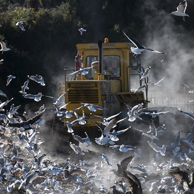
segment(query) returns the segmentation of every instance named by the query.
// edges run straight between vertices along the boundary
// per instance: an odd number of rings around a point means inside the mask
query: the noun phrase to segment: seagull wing
[[[166,53],[155,50],[149,48],[143,47],[144,49],[145,50],[153,52],[162,54],[166,54]]]
[[[134,156],[130,156],[126,158],[124,158],[121,162],[121,166],[125,172],[127,169],[128,164],[132,161],[133,157]]]
[[[187,1],[185,0],[181,2],[180,2],[177,8],[177,12],[185,12],[187,7]]]
[[[135,191],[132,193],[137,193],[141,194],[143,193],[142,190],[141,183],[139,179],[133,174],[128,171],[124,171],[124,177],[123,177],[126,184],[130,191]]]
[[[158,85],[166,78],[164,77],[161,79],[156,83],[154,84],[157,85]]]
[[[123,33],[129,41],[133,44],[138,48],[142,48],[142,46],[138,44],[135,40],[130,37],[122,30]]]

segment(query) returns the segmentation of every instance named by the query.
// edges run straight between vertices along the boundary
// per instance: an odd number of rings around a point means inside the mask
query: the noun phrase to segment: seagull
[[[156,118],[158,116],[169,113],[170,111],[157,112],[153,111],[154,112],[144,112],[144,114],[152,116],[152,118]]]
[[[57,106],[59,106],[61,103],[61,99],[64,95],[64,93],[62,94],[57,98],[51,96],[43,95],[46,97],[50,98],[54,100],[53,104]]]
[[[68,121],[66,121],[66,125],[68,130],[68,133],[73,133],[74,131],[72,128],[73,125],[79,124],[80,120],[80,118],[78,118],[70,122]],[[74,109],[74,110],[78,110],[79,108],[78,109]]]
[[[40,75],[36,74],[37,75],[30,75],[32,76],[29,75],[27,76],[29,79],[34,81],[38,83],[42,86],[45,86],[44,78]]]
[[[39,93],[34,95],[32,94],[24,94],[23,97],[25,98],[32,99],[37,102],[41,101],[41,99],[43,95],[40,91]]]
[[[109,123],[109,121],[120,114],[120,112],[114,115],[109,116],[111,117],[104,117],[99,115],[91,114],[93,116],[100,118],[102,121],[100,123],[105,126],[107,126]]]
[[[165,156],[166,148],[165,144],[164,146],[163,144],[162,147],[158,147],[154,142],[147,141],[147,142],[152,149],[157,152],[158,152],[163,156]]]
[[[18,188],[18,190],[20,190],[22,186],[27,187],[29,183],[33,183],[31,182],[38,177],[38,175],[39,171],[35,171],[31,173],[25,178],[27,179],[24,179]]]
[[[90,111],[95,112],[96,112],[96,109],[100,110],[104,110],[104,108],[100,106],[88,103],[81,103],[83,102],[79,103],[85,107],[87,107]]]
[[[6,98],[7,98],[7,96],[1,89],[0,92],[0,96],[2,96]]]
[[[27,94],[25,90],[29,90],[28,83],[29,85],[29,79],[27,79],[24,83],[23,87],[22,85],[21,87],[21,91],[18,91],[24,95]]]
[[[151,66],[149,66],[144,70],[146,71],[142,72],[139,71],[137,72],[141,75],[140,80],[141,80],[145,79],[149,77],[149,73],[151,68]]]
[[[143,91],[148,87],[148,84],[146,82],[145,84],[141,86],[136,89],[135,89],[134,93],[138,92]]]
[[[117,186],[115,184],[109,188],[113,189],[112,193],[115,194],[123,194],[123,192],[117,189]]]
[[[78,70],[74,72],[69,74],[70,75],[78,75],[76,74],[87,75],[88,74],[90,69],[94,67],[87,67],[85,68],[81,68]]]
[[[136,147],[130,145],[126,145],[123,144],[119,145],[115,145],[109,146],[110,148],[119,150],[121,152],[128,152],[128,151],[136,149]]]
[[[111,132],[110,133],[110,139],[113,141],[118,141],[119,139],[117,136],[124,133],[124,132],[128,131],[131,127],[130,125],[128,128],[124,129],[118,131],[114,130]]]
[[[156,53],[162,54],[166,54],[166,53],[155,50],[148,48],[145,47],[136,42],[135,40],[127,36],[125,32],[122,30],[123,33],[126,37],[135,47],[131,47],[131,51],[136,55],[140,55],[143,51],[150,51]]]
[[[23,25],[26,21],[20,21],[16,23],[16,27],[17,26],[23,31],[25,31],[25,29]]]
[[[98,123],[96,123],[97,127],[99,128],[101,132],[101,136],[97,138],[95,138],[95,142],[100,145],[106,145],[110,144],[113,145],[114,143],[111,139],[109,135],[110,135],[110,132],[112,129],[113,128],[120,122],[124,119],[120,119],[120,116],[121,112],[111,120],[109,122],[107,126],[103,129],[100,127]]]
[[[4,59],[0,59],[0,65],[2,65],[4,61]]]
[[[15,77],[17,76],[9,75],[6,77],[8,78],[7,81],[6,86],[8,86],[12,80],[13,79],[17,78]]]
[[[141,120],[143,119],[139,116],[143,113],[144,110],[143,105],[143,103],[141,103],[136,105],[132,107],[131,107],[126,104],[129,110],[127,113],[128,117],[129,117],[128,120],[130,122],[134,122],[137,118]]]
[[[183,17],[183,21],[185,21],[185,15],[187,17],[191,17],[189,15],[185,13],[187,6],[187,1],[186,0],[182,0],[184,1],[180,2],[178,6],[176,11],[171,12],[170,15],[180,16]]]
[[[166,146],[167,149],[172,149],[177,147],[180,143],[180,130],[175,137],[174,141],[169,145]]]
[[[69,144],[70,146],[76,154],[86,155],[85,154],[85,153],[81,148],[80,146],[76,145],[71,142]]]
[[[30,126],[34,124],[34,123],[40,119],[45,111],[45,108],[43,111],[31,118],[26,121],[24,121],[17,123],[10,123],[9,122],[8,127],[15,127],[19,128],[22,127],[26,130],[28,130],[32,128]]]
[[[153,83],[155,82],[150,82],[154,84],[154,86],[156,86],[160,87],[161,86],[161,82],[166,78],[164,76],[163,78],[159,80],[160,81]]]
[[[124,171],[124,175],[123,178],[127,188],[128,188],[127,192],[125,193],[138,194],[143,194],[141,183],[140,181],[135,175],[128,171]]]
[[[76,134],[72,133],[73,138],[79,142],[79,143],[84,144],[87,146],[89,146],[93,143],[90,141],[90,139],[86,131],[84,132],[86,136],[87,137],[83,138],[78,135],[74,135]]]
[[[8,103],[14,99],[14,98],[9,99],[11,100],[7,100],[1,103],[0,104],[0,111],[4,111],[3,107],[7,105]]]
[[[0,51],[4,52],[7,51],[11,50],[11,49],[7,47],[5,42],[4,41],[0,41],[1,48]]]
[[[78,29],[78,31],[79,31],[82,36],[84,31],[85,33],[86,31],[86,29],[82,28]]]
[[[149,176],[150,175],[146,169],[144,165],[139,165],[137,166],[130,166],[131,169],[138,171],[145,174]]]
[[[134,156],[129,156],[125,158],[120,162],[120,164],[117,163],[117,167],[118,169],[117,170],[113,169],[111,171],[116,175],[120,177],[123,177],[124,173],[125,170],[126,172],[129,163],[132,161],[133,157]]]
[[[188,88],[188,93],[193,94],[194,92],[189,86],[183,83],[184,86]]]

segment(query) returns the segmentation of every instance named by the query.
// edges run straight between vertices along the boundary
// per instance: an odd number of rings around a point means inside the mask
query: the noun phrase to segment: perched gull
[[[12,80],[13,79],[17,78],[15,77],[17,76],[9,75],[6,77],[8,78],[7,81],[6,86],[8,86]]]
[[[20,21],[16,23],[16,27],[17,26],[23,31],[25,31],[25,29],[23,25],[26,21]]]
[[[180,16],[183,17],[183,21],[185,21],[185,16],[190,17],[189,15],[185,13],[187,6],[187,1],[186,0],[182,0],[184,1],[180,2],[178,6],[176,11],[171,12],[170,15]]]
[[[79,31],[82,36],[84,31],[85,33],[86,31],[86,29],[82,28],[78,29],[78,31]]]
[[[0,51],[4,52],[7,51],[11,50],[11,49],[7,47],[5,42],[4,41],[0,41],[1,48]]]
[[[123,31],[122,30],[123,33],[126,37],[135,47],[131,47],[131,51],[136,55],[140,54],[144,51],[149,51],[162,54],[166,54],[166,53],[155,50],[148,48],[145,47],[136,42],[135,40],[127,36],[125,32]]]

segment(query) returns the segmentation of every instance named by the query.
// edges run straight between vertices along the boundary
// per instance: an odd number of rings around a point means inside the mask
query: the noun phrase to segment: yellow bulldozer
[[[65,78],[65,82],[59,84],[59,93],[61,96],[64,92],[66,107],[67,111],[76,110],[76,115],[82,115],[84,113],[86,123],[83,126],[75,125],[74,128],[78,127],[80,130],[82,126],[86,130],[86,128],[96,127],[96,122],[101,122],[102,118],[106,118],[119,112],[126,111],[128,106],[132,107],[138,104],[142,104],[145,109],[148,105],[148,86],[147,84],[143,91],[134,90],[146,84],[148,78],[141,80],[139,72],[145,72],[144,68],[141,64],[141,60],[139,56],[134,56],[130,48],[132,45],[128,42],[123,42],[113,43],[109,42],[108,38],[104,38],[104,42],[100,41],[97,43],[87,43],[77,44],[77,55],[75,58],[75,68],[73,73],[67,73],[68,77]],[[71,118],[65,118],[64,123],[71,122],[77,118],[74,114]],[[93,112],[87,107],[94,104],[97,107]]]

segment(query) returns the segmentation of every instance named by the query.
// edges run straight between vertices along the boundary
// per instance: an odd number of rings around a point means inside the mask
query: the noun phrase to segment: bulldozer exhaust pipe
[[[98,50],[99,64],[99,71],[100,75],[102,72],[102,68],[103,54],[102,46],[102,42],[100,39],[98,42]]]

